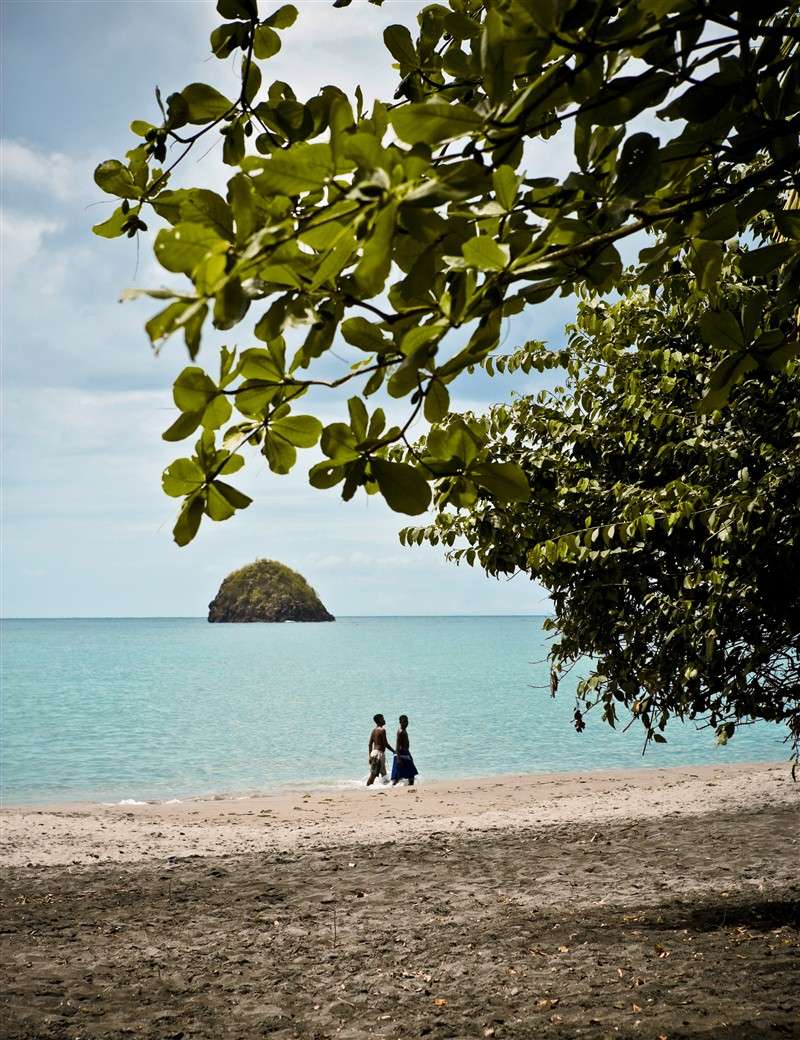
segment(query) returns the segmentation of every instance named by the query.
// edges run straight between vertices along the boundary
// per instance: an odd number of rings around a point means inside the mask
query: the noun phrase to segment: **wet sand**
[[[6,809],[0,813],[0,864],[22,866],[163,860],[171,856],[237,854],[356,841],[423,840],[434,830],[451,834],[538,827],[570,823],[583,829],[618,820],[660,818],[754,808],[762,804],[796,804],[800,785],[793,784],[786,764],[764,764],[647,769],[576,774],[531,774],[420,783],[416,788],[383,786],[336,789],[300,788],[244,797],[221,796],[173,802],[112,805],[80,804],[55,807]]]
[[[200,800],[168,805],[6,810],[2,815],[3,1037],[310,1037],[608,1037],[800,1037],[797,1009],[800,956],[800,792],[782,765],[508,777],[375,790],[286,792],[241,800]]]

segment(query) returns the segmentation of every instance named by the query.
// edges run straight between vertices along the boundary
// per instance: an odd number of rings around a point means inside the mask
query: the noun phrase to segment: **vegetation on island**
[[[336,620],[322,604],[315,591],[299,573],[279,562],[267,559],[260,559],[231,573],[224,579],[216,596],[209,606],[208,621],[213,622],[319,622]]]
[[[303,447],[322,449],[308,476],[313,487],[382,495],[392,509],[414,516],[434,509],[434,522],[405,540],[469,541],[461,557],[497,573],[519,567],[554,591],[554,681],[582,653],[603,661],[582,691],[600,700],[607,722],[625,705],[657,741],[671,714],[707,716],[725,741],[738,720],[785,717],[796,730],[797,645],[790,640],[796,601],[770,593],[768,573],[795,574],[797,495],[786,480],[794,439],[798,304],[800,293],[800,21],[795,4],[642,0],[452,0],[420,6],[417,36],[394,24],[383,35],[399,77],[395,96],[370,105],[330,84],[306,101],[263,75],[299,12],[291,5],[259,11],[257,0],[218,0],[222,23],[210,36],[215,57],[240,59],[241,83],[237,97],[198,82],[158,100],[156,120],[131,123],[138,142],[124,158],[100,163],[94,180],[121,204],[95,231],[103,237],[137,236],[149,212],[166,222],[155,238],[155,257],[166,271],[187,276],[187,289],[150,291],[164,306],[145,326],[155,348],[178,332],[195,363],[206,323],[227,331],[254,317],[257,346],[221,350],[218,370],[189,365],[174,382],[178,418],[163,435],[170,443],[197,437],[194,449],[165,469],[163,490],[183,501],[173,535],[180,546],[194,539],[203,517],[224,521],[251,501],[226,479],[244,465],[244,449],[256,449],[276,475],[289,472]],[[565,367],[568,386],[550,402],[508,401],[484,417],[450,413],[450,388],[471,373],[552,368]],[[534,342],[503,356],[507,322],[558,295],[581,298],[579,320],[566,348],[550,353]],[[205,149],[218,133],[230,175],[225,197],[204,187],[171,189],[170,174],[196,147]],[[346,414],[328,425],[296,408],[308,389],[353,387]],[[546,162],[550,139],[570,142],[575,164],[559,177]],[[342,375],[332,375],[332,349],[346,342],[358,358]],[[379,403],[389,396],[404,417],[390,426]],[[429,425],[423,444],[414,444],[410,428],[419,417]],[[637,257],[626,270],[620,248]]]

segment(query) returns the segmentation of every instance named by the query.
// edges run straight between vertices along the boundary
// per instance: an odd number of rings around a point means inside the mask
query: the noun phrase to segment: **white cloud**
[[[324,553],[313,551],[306,554],[304,561],[313,570],[331,569],[364,568],[389,568],[406,567],[420,561],[407,552],[387,553],[368,553],[358,550],[346,553]],[[430,561],[425,561],[426,566]]]
[[[2,272],[4,279],[12,278],[39,253],[47,236],[61,230],[62,226],[58,221],[29,216],[0,207],[0,240],[2,244]]]
[[[48,196],[54,196],[61,201],[86,194],[86,170],[88,163],[82,163],[64,153],[44,151],[18,140],[3,138],[0,142],[0,169],[5,187],[6,181],[28,189],[46,189]]]
[[[489,582],[480,572],[444,564],[441,549],[402,549],[397,542],[397,530],[413,520],[392,513],[378,497],[343,503],[336,491],[322,493],[309,487],[303,463],[287,477],[275,478],[257,456],[234,482],[257,499],[251,507],[226,524],[205,523],[195,543],[184,551],[173,546],[170,534],[178,504],[161,493],[159,475],[166,462],[187,447],[160,442],[159,432],[172,418],[168,392],[37,387],[36,391],[7,393],[4,455],[6,462],[4,538],[8,567],[5,576],[5,613],[18,616],[91,614],[200,614],[225,573],[260,555],[280,559],[304,573],[335,614],[410,613],[530,612],[540,608],[541,593],[528,584]],[[34,571],[44,571],[53,576],[44,601]]]

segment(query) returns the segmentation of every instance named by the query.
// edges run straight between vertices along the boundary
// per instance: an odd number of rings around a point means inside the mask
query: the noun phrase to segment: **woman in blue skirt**
[[[397,732],[395,751],[391,776],[392,785],[396,785],[400,780],[407,779],[410,787],[414,785],[414,779],[418,772],[410,752],[410,742],[407,730],[409,720],[406,715],[401,715],[399,719],[400,727]]]

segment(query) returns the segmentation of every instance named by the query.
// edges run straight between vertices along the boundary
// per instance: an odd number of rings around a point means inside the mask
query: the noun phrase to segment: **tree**
[[[288,4],[262,17],[254,0],[218,0],[223,23],[210,35],[216,57],[241,56],[241,90],[234,99],[201,82],[158,100],[159,118],[130,124],[140,142],[122,160],[103,161],[94,173],[97,185],[122,203],[95,231],[104,237],[137,236],[149,210],[167,222],[155,239],[155,256],[167,271],[187,276],[187,291],[155,290],[150,295],[167,303],[145,326],[155,348],[180,331],[194,361],[208,317],[217,329],[233,329],[254,309],[259,346],[221,352],[218,373],[188,366],[174,383],[179,416],[163,436],[174,442],[200,434],[192,456],[178,459],[164,472],[164,491],[184,500],[174,533],[179,545],[194,538],[203,515],[226,520],[251,500],[223,479],[244,465],[241,448],[255,446],[278,475],[290,471],[299,449],[320,445],[325,458],[308,473],[314,487],[381,493],[392,509],[418,516],[431,505],[468,507],[487,492],[498,503],[528,501],[529,485],[516,461],[496,461],[477,427],[449,417],[449,387],[457,377],[489,362],[499,347],[502,321],[561,293],[611,290],[628,283],[617,244],[647,232],[633,279],[639,285],[653,284],[681,257],[687,258],[702,293],[716,287],[730,241],[758,214],[770,214],[784,238],[754,249],[748,262],[758,272],[776,271],[775,292],[785,305],[797,298],[800,275],[800,218],[785,208],[788,192],[798,189],[800,110],[800,21],[793,4],[646,0],[458,0],[421,7],[416,40],[403,26],[389,26],[383,37],[400,76],[394,103],[376,102],[367,113],[360,90],[350,99],[333,85],[303,103],[283,81],[262,87],[262,64],[277,52],[298,11]],[[722,325],[718,333],[728,361],[713,390],[721,404],[739,376],[787,355],[787,330],[757,342]],[[212,132],[223,135],[222,161],[232,169],[225,198],[203,187],[170,189],[170,175],[186,155]],[[558,136],[572,135],[576,169],[562,179],[527,170],[526,145]],[[326,425],[294,408],[309,387],[356,387],[343,421]],[[319,368],[339,335],[361,355],[340,378],[326,378]],[[425,461],[403,450],[411,424],[421,412],[432,427]],[[384,409],[367,404],[383,388],[392,399],[410,399],[406,421],[387,429]],[[299,347],[287,357],[287,336],[306,330]]]
[[[530,502],[501,504],[482,494],[469,511],[440,514],[430,527],[403,531],[402,540],[456,546],[465,538],[469,547],[449,550],[456,559],[477,562],[491,574],[526,573],[551,592],[555,616],[545,624],[557,635],[550,651],[552,691],[579,660],[590,672],[578,685],[575,725],[582,730],[586,711],[597,708],[612,726],[623,713],[642,724],[646,741],[663,742],[669,718],[707,720],[724,744],[740,724],[759,719],[788,724],[797,763],[800,727],[800,361],[773,357],[732,390],[726,407],[720,409],[729,366],[728,341],[777,342],[780,334],[798,335],[791,309],[777,303],[776,276],[753,278],[749,265],[756,252],[729,252],[713,295],[702,290],[699,278],[684,267],[643,291],[632,277],[626,294],[613,305],[594,296],[584,298],[566,348],[555,355],[534,343],[506,363],[566,367],[566,386],[493,408],[487,416],[469,420],[489,438],[491,458],[521,465],[532,487]],[[416,449],[425,458],[424,440]]]

